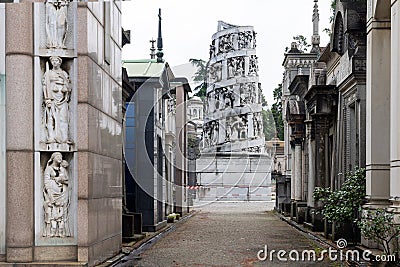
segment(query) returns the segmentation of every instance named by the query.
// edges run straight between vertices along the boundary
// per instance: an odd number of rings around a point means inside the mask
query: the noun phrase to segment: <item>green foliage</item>
[[[266,140],[270,140],[275,137],[276,131],[275,123],[273,115],[271,111],[269,110],[262,110],[263,123],[263,127],[264,135]]]
[[[335,14],[336,4],[336,0],[331,0],[331,4],[330,7],[332,15],[331,15],[329,19],[330,23],[333,23],[334,18]]]
[[[280,140],[284,140],[284,126],[283,122],[282,101],[282,84],[278,84],[278,87],[274,89],[273,94],[273,96],[275,101],[272,106],[271,110],[273,118],[274,118],[276,135]]]
[[[313,193],[315,201],[321,201],[323,205],[322,212],[323,216],[330,222],[345,223],[352,223],[356,221],[358,217],[358,211],[364,200],[366,187],[365,184],[365,169],[357,169],[352,173],[348,173],[345,181],[340,189],[332,192],[330,187],[326,188],[316,187]]]
[[[200,142],[199,138],[196,137],[191,135],[188,135],[188,159],[193,160],[200,158],[201,155],[200,150],[199,144]]]
[[[384,251],[387,255],[392,254],[391,251],[390,243],[394,238],[398,238],[400,235],[400,225],[396,225],[394,222],[394,215],[385,211],[384,209],[378,209],[374,210],[367,210],[363,215],[360,221],[358,222],[361,232],[366,239],[373,240],[377,242],[383,246]]]
[[[193,95],[200,97],[203,100],[206,96],[206,92],[207,86],[206,82],[207,72],[207,66],[206,61],[205,61],[201,59],[195,59],[191,58],[193,59],[189,59],[189,61],[193,66],[197,68],[197,70],[193,76],[193,81],[195,82],[199,82],[200,84],[194,88],[194,92],[197,92]]]
[[[307,49],[312,46],[311,45],[307,43],[306,37],[305,37],[302,35],[298,35],[293,37],[293,40],[297,42],[298,46],[298,49],[303,52],[307,52]]]

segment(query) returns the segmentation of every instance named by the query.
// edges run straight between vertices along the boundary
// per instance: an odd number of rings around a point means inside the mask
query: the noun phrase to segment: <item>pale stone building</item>
[[[312,195],[315,187],[329,187],[335,190],[339,189],[345,178],[345,174],[357,167],[365,167],[365,121],[366,107],[365,103],[366,47],[365,22],[366,6],[359,2],[345,3],[337,0],[331,42],[321,52],[319,48],[318,25],[319,19],[317,1],[315,1],[313,20],[314,24],[313,48],[310,53],[299,53],[294,46],[286,55],[284,62],[285,71],[283,87],[285,120],[287,124],[285,135],[285,142],[291,141],[292,151],[286,149],[288,168],[291,172],[291,195],[292,201],[291,216],[299,222],[306,221],[306,225],[317,230],[323,228],[322,218],[313,212],[317,207]],[[309,66],[298,66],[299,70],[292,75],[293,68],[305,61]]]
[[[399,39],[400,27],[399,15],[400,11],[400,4],[398,0],[386,1],[367,0],[367,62],[366,67],[367,71],[366,92],[366,140],[367,198],[368,202],[365,208],[373,208],[384,207],[398,216],[399,212],[400,186],[399,180],[400,176],[400,126],[398,116],[400,107],[398,102],[400,98],[399,77],[400,43]],[[369,246],[368,241],[363,242]]]
[[[80,3],[61,0],[56,2],[25,2],[17,4],[0,4],[0,120],[1,124],[0,143],[0,262],[23,264],[51,262],[55,265],[95,265],[118,253],[121,248],[122,182],[121,49],[121,3],[112,1],[106,2]]]
[[[190,123],[188,126],[191,134],[197,137],[201,137],[203,132],[204,114],[204,104],[201,98],[196,96],[192,96],[187,102],[187,110],[188,110],[187,114],[187,118]]]

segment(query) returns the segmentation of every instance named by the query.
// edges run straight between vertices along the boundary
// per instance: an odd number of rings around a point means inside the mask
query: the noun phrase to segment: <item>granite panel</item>
[[[33,58],[25,55],[9,55],[6,57],[7,77],[6,81],[7,117],[7,149],[12,150],[33,150],[33,65]],[[20,104],[24,102],[24,106]]]
[[[31,247],[16,247],[18,248],[11,247],[7,247],[7,255],[6,253],[7,262],[12,262],[16,263],[25,262],[31,262],[33,259],[33,248]]]
[[[87,3],[79,2],[78,3],[78,13],[77,20],[78,18],[77,27],[77,42],[79,45],[77,46],[78,54],[83,54],[83,55],[87,54],[89,50],[88,47],[88,33],[92,30],[91,28],[92,24],[89,24],[88,19],[88,13],[90,12],[87,8]]]
[[[38,247],[34,247],[34,261],[77,261],[78,255],[78,250],[77,246],[42,246]]]
[[[91,65],[90,59],[86,56],[82,56],[78,58],[78,73],[79,79],[77,79],[78,103],[79,102],[87,102],[89,101],[90,91],[90,86],[92,82],[93,74],[92,63]]]
[[[101,155],[90,153],[89,156],[89,162],[88,179],[91,195],[90,193],[89,198],[116,197],[122,197],[122,164],[121,160],[116,159],[107,157]]]
[[[21,54],[33,54],[33,6],[31,2],[27,1],[16,5],[12,5],[10,4],[6,5],[6,12],[7,14],[5,23],[6,27],[6,51],[8,54],[12,54],[16,53]],[[24,74],[30,71],[23,71]]]
[[[32,152],[21,152],[7,152],[7,204],[7,241],[6,239],[7,246],[14,247],[27,247],[33,245],[34,224],[33,209],[33,179],[32,177],[34,172],[33,163],[34,160]],[[22,169],[21,166],[25,166]]]
[[[6,227],[5,229],[6,223],[6,138],[5,140],[6,134],[6,123],[5,118],[6,116],[5,96],[5,75],[0,74],[0,255],[5,253],[5,241]],[[2,60],[0,57],[0,66],[4,58]],[[1,13],[1,7],[0,10]],[[1,40],[1,34],[0,37]]]
[[[77,142],[77,147],[78,151],[81,150],[88,150],[89,146],[89,133],[88,129],[90,121],[89,118],[89,105],[85,103],[78,103],[78,116],[77,114],[78,119],[78,123],[77,127],[78,131]]]
[[[88,206],[89,200],[82,199],[78,199],[78,245],[79,247],[84,246],[88,246],[89,242],[88,234],[89,224],[89,208]],[[78,249],[78,260],[81,261],[80,256],[80,252]]]
[[[86,17],[85,26],[87,23],[87,29],[86,36],[82,38],[86,38],[87,42],[87,52],[90,57],[93,60],[97,62],[98,54],[97,56],[98,50],[98,22],[90,11],[90,10],[86,9]]]

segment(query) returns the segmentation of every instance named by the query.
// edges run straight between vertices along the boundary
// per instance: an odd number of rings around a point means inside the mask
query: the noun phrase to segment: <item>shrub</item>
[[[364,201],[366,187],[365,184],[365,169],[361,169],[357,168],[354,172],[346,175],[346,179],[339,190],[333,191],[329,187],[327,188],[316,187],[313,193],[315,201],[322,201],[323,206],[321,211],[323,215],[329,222],[346,223],[354,223],[357,219],[359,210]]]

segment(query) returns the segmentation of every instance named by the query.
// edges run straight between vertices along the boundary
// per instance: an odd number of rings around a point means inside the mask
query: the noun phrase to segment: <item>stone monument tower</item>
[[[213,35],[210,50],[210,59],[208,67],[208,82],[206,106],[206,113],[203,131],[203,152],[247,152],[262,153],[264,150],[264,139],[262,119],[261,91],[261,87],[258,81],[258,62],[256,54],[256,34],[252,26],[245,26],[243,27],[231,25],[219,20],[218,27],[218,32]]]
[[[258,81],[258,59],[256,55],[256,33],[252,26],[237,26],[218,21],[218,30],[212,37],[212,42],[210,46],[210,59],[208,63],[207,82],[207,96],[205,106],[205,113],[203,129],[203,139],[201,143],[201,156],[197,161],[197,182],[200,186],[199,199],[210,201],[215,199],[222,200],[271,200],[270,177],[271,157],[265,153],[265,143],[263,131],[262,108],[261,102],[262,98],[261,86]]]

